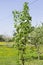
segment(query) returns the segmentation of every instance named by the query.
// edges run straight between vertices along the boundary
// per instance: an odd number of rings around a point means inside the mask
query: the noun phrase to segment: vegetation
[[[29,10],[28,3],[26,1],[24,4],[23,10],[21,12],[17,11],[13,11],[14,19],[15,21],[14,26],[16,30],[15,40],[17,44],[18,51],[21,52],[19,54],[20,56],[21,54],[20,59],[22,63],[22,65],[26,64],[25,63],[25,59],[27,59],[25,57],[26,53],[25,55],[26,51],[25,52],[26,49],[26,45],[28,41],[28,37],[29,33],[32,31],[31,22],[30,24],[31,18],[31,17],[28,12]],[[19,60],[19,59],[18,58],[18,60]]]
[[[13,11],[13,13],[15,24],[14,22],[14,27],[16,30],[14,36],[14,38],[13,38],[16,44],[16,48],[18,49],[18,58],[19,62],[18,60],[18,65],[21,64],[21,65],[25,65],[25,63],[27,59],[26,54],[29,54],[27,53],[26,53],[26,49],[27,45],[31,44],[31,46],[34,45],[34,47],[29,48],[31,49],[31,55],[29,51],[29,53],[31,58],[33,51],[34,53],[34,49],[33,48],[35,47],[37,52],[37,54],[36,54],[38,58],[39,61],[40,57],[40,52],[39,48],[40,44],[43,44],[43,40],[42,42],[43,36],[43,25],[38,27],[32,27],[31,23],[30,20],[31,22],[31,17],[29,13],[29,9],[28,4],[29,3],[25,2],[23,8],[24,9],[20,12],[18,11]],[[36,53],[36,52],[35,51],[35,53]]]
[[[0,42],[12,42],[13,41],[11,37],[6,36],[2,35],[0,35]]]
[[[3,35],[0,35],[0,39],[1,43],[3,41],[5,41],[5,38],[4,40]]]
[[[0,46],[0,65],[17,65],[18,55],[18,49],[16,49],[14,45],[14,47]],[[30,45],[29,44],[26,48],[26,57],[25,55],[26,59],[25,65],[43,65],[43,45],[40,45],[39,49],[40,47],[40,53],[41,51],[40,58],[41,56],[40,60],[37,60],[37,55],[36,48]],[[4,42],[0,42],[0,44],[7,44]],[[33,49],[30,48],[33,47]],[[8,44],[9,44],[9,43],[8,42]],[[32,50],[33,50],[33,51],[32,52]]]
[[[13,38],[9,39],[11,38],[6,38],[5,36],[1,35],[0,36],[0,65],[43,65],[43,22],[41,26],[39,26],[35,27],[31,25],[31,21],[32,19],[29,13],[29,9],[28,4],[26,1],[23,6],[23,10],[21,11],[13,11],[14,20],[15,22],[14,23],[14,27],[16,31],[14,33]]]
[[[43,24],[42,26],[36,27],[34,31],[30,33],[31,40],[32,44],[34,44],[37,49],[38,57],[38,59],[40,59],[40,55],[39,57],[40,53],[39,48],[40,44],[43,44],[43,40],[42,42],[43,38]],[[34,33],[34,34],[33,35],[33,33]]]

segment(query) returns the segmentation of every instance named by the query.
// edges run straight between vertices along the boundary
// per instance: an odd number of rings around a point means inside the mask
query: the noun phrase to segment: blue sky
[[[12,11],[17,10],[22,10],[23,6],[24,1],[25,2],[29,2],[30,14],[32,18],[32,23],[31,21],[32,25],[36,26],[34,25],[40,25],[41,22],[43,22],[43,0],[39,0],[33,3],[34,4],[30,3],[33,2],[35,0],[0,0],[0,34],[9,35],[7,36],[12,36],[14,29],[13,25],[14,27],[14,23]],[[30,1],[31,1],[31,2],[30,2]]]

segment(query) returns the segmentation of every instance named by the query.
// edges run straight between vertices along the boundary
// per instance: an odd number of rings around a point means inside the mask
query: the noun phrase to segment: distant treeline
[[[0,42],[12,42],[12,38],[4,36],[5,35],[0,35]]]

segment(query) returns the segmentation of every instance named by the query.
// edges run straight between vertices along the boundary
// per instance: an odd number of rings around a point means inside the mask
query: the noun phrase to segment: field
[[[18,59],[18,50],[15,47],[7,47],[5,42],[0,42],[0,65],[17,65],[17,59]],[[30,50],[30,46],[26,48],[28,48],[28,50],[26,49],[26,52],[27,54],[26,54],[26,57],[28,58],[28,60],[27,59],[25,65],[43,65],[43,59],[39,60],[38,59],[31,58],[33,56],[33,57],[36,57],[37,56],[37,53],[36,52],[31,52],[31,50]],[[42,45],[40,46],[40,52],[42,53],[40,54],[43,57],[43,46]],[[36,49],[35,50],[36,50]],[[34,50],[33,50],[34,51]],[[31,58],[31,59],[30,58]],[[28,61],[28,62],[27,62]]]

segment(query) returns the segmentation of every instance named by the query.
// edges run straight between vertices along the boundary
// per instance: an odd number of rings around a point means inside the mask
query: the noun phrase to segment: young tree
[[[13,11],[14,21],[15,21],[14,24],[14,28],[16,29],[15,33],[16,31],[16,35],[14,37],[15,42],[16,40],[18,51],[21,52],[17,54],[20,55],[20,59],[22,63],[22,65],[26,64],[25,63],[25,54],[26,50],[25,52],[26,48],[26,45],[28,41],[28,36],[31,31],[32,31],[31,23],[30,20],[31,22],[31,17],[29,13],[29,9],[28,4],[29,3],[25,2],[23,8],[23,10],[21,12],[17,11]],[[18,58],[18,60],[19,60],[19,59]]]

